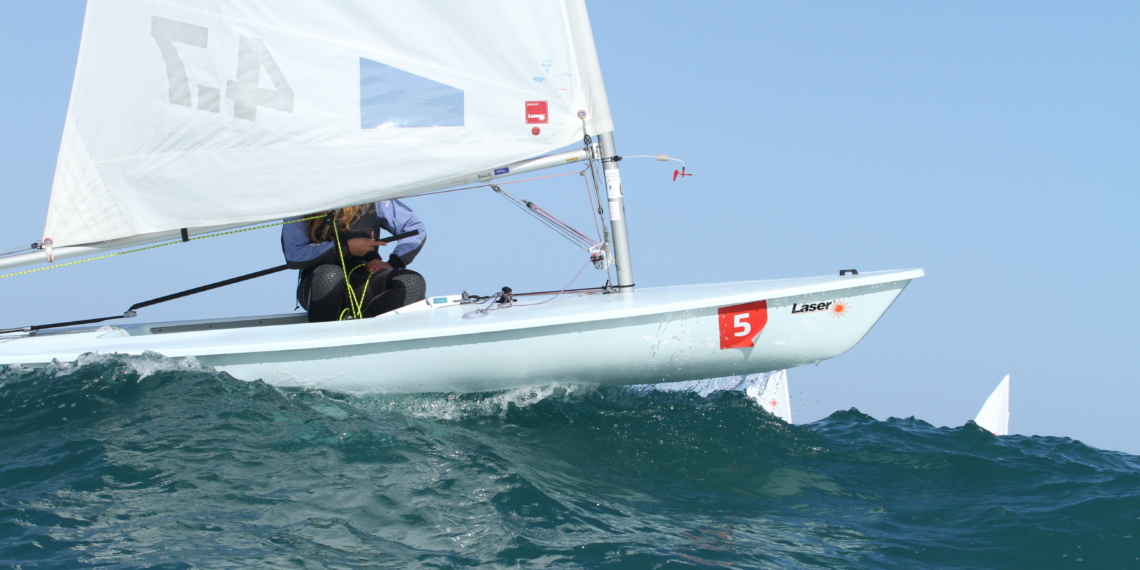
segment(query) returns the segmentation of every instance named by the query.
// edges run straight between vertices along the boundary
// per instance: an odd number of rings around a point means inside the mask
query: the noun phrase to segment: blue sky
[[[957,426],[972,418],[1003,375],[1012,374],[1012,430],[1017,433],[1075,437],[1097,447],[1140,453],[1138,324],[1140,135],[1140,4],[1133,2],[873,2],[588,2],[617,129],[615,135],[621,155],[667,153],[685,159],[694,177],[671,183],[671,167],[647,160],[622,162],[637,284],[651,286],[820,275],[851,267],[867,270],[923,267],[929,276],[914,282],[859,346],[836,359],[789,371],[796,420],[810,421],[852,406],[879,418],[915,416],[938,425]],[[84,2],[0,0],[0,205],[0,250],[40,238],[77,52]],[[281,263],[277,234],[271,230],[0,280],[0,325],[16,325],[117,314],[134,302]],[[476,192],[407,199],[428,225],[431,239],[414,267],[427,276],[431,293],[489,292],[507,284],[520,291],[559,288],[582,266],[581,253],[492,195]],[[291,312],[294,277],[279,275],[149,309],[146,320]],[[511,188],[584,229],[591,225],[580,180],[568,177]],[[594,285],[599,276],[586,274],[579,284]]]

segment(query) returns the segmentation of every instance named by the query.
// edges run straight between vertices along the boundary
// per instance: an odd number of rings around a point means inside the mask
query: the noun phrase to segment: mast
[[[618,160],[612,131],[598,135],[598,140],[601,151],[608,198],[608,206],[614,251],[614,257],[617,273],[619,293],[633,293],[634,285],[624,204]]]

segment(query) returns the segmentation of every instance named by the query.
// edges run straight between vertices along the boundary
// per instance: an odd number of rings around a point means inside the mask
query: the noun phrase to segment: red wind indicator
[[[673,176],[673,181],[677,181],[678,177],[692,176],[692,174],[687,174],[684,167],[680,170],[675,170]]]

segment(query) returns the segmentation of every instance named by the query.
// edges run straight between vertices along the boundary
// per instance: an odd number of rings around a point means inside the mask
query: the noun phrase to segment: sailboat
[[[88,0],[77,65],[43,235],[30,252],[0,257],[0,270],[177,244],[350,205],[420,195],[567,165],[581,169],[597,195],[604,236],[588,250],[595,266],[612,276],[604,287],[524,299],[507,290],[488,298],[444,294],[375,318],[310,324],[302,314],[131,324],[15,327],[0,339],[0,365],[37,367],[95,352],[190,357],[240,379],[333,389],[385,392],[480,391],[565,381],[623,384],[665,382],[772,371],[829,359],[851,348],[864,336],[921,269],[868,272],[847,270],[821,277],[650,288],[636,288],[626,227],[627,215],[613,122],[584,0],[486,0],[478,3],[377,0],[286,2],[280,0]]]
[[[986,401],[974,421],[978,425],[998,436],[1009,435],[1009,382],[1010,376],[1006,375]]]

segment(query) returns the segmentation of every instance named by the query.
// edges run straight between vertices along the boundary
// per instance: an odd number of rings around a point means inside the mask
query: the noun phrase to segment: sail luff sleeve
[[[594,136],[613,131],[614,127],[591,24],[584,0],[566,0],[566,14],[578,70],[580,76],[579,80],[585,100],[583,104],[587,113],[586,126],[588,134]]]

